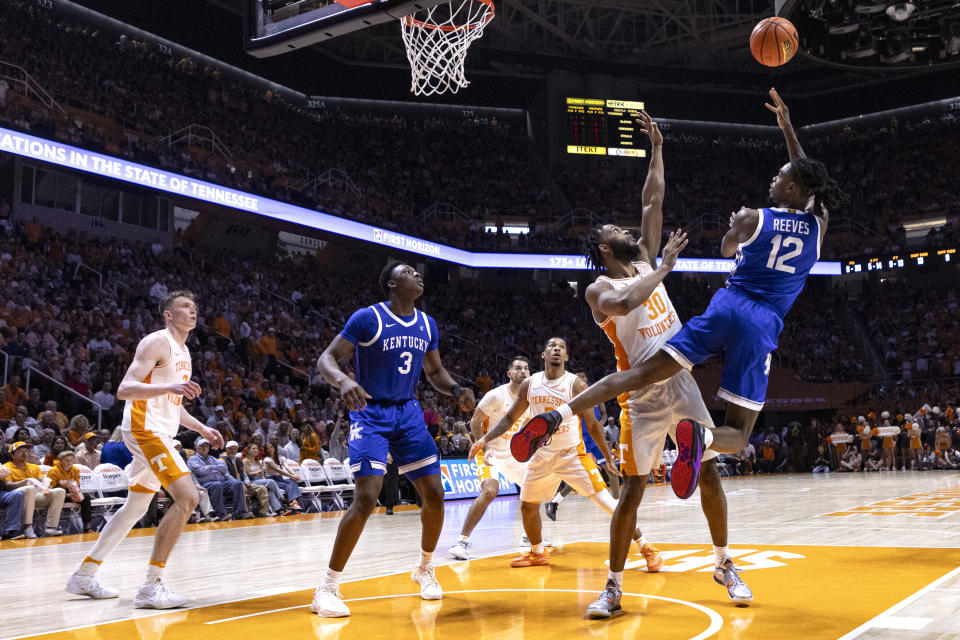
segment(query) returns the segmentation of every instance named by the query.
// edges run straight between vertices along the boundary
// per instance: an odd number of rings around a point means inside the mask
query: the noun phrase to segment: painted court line
[[[638,593],[630,593],[624,592],[621,596],[659,600],[690,607],[695,609],[706,615],[710,621],[709,627],[689,640],[703,640],[715,634],[723,625],[723,619],[717,612],[700,604],[669,597]],[[543,593],[547,592],[558,593],[596,593],[596,591],[565,589],[479,589],[477,590],[462,590],[445,592],[445,595],[530,592]],[[307,607],[310,605],[299,605],[301,606],[288,607],[207,622],[207,625],[216,624]],[[408,594],[391,594],[344,600],[344,602],[355,602],[391,598],[400,598],[418,596],[418,592]]]
[[[918,600],[929,592],[933,591],[941,584],[960,574],[960,567],[957,567],[938,579],[932,582],[873,618],[855,629],[837,639],[840,640],[851,640],[858,637],[868,630],[875,627],[886,628],[883,621],[895,617],[894,614],[898,611]]]
[[[878,620],[873,623],[873,628],[881,628],[895,630],[907,630],[918,631],[924,628],[929,622],[933,621],[933,618],[898,616],[886,616]]]

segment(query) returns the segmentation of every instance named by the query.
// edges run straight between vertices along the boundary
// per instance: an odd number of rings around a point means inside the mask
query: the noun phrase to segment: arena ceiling
[[[768,69],[753,61],[747,42],[753,25],[774,13],[772,0],[496,0],[496,16],[481,39],[471,47],[467,67],[473,82],[465,101],[504,106],[528,106],[509,89],[541,80],[554,71],[636,78],[649,85],[731,93],[760,91],[775,83],[784,94],[827,97],[836,94],[865,97],[879,108],[956,95],[960,73],[935,68],[898,70],[832,68],[813,58],[800,56],[781,69]],[[408,99],[409,78],[398,71],[409,69],[397,24],[385,24],[313,45],[302,51],[266,59],[255,59],[239,51],[245,0],[219,0],[116,3],[110,0],[77,0],[84,5],[311,94]],[[218,21],[223,27],[212,31],[200,26]]]

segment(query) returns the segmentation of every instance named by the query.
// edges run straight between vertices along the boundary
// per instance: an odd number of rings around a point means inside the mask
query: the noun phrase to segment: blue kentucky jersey
[[[399,317],[390,311],[388,303],[382,303],[356,311],[349,319],[340,335],[355,345],[357,381],[374,401],[393,403],[413,398],[420,375],[425,354],[437,349],[438,339],[437,325],[433,319],[416,309],[411,316]]]
[[[802,289],[807,276],[819,258],[820,248],[820,221],[814,214],[791,209],[765,208],[759,210],[759,220],[756,232],[750,239],[738,246],[736,257],[736,263],[726,283],[728,288],[736,290],[771,307],[783,318],[787,313]]]

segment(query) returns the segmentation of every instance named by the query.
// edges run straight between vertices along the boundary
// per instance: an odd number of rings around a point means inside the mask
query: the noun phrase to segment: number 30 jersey
[[[414,398],[425,354],[437,349],[438,341],[437,325],[433,318],[415,309],[412,315],[404,317],[395,315],[386,301],[358,310],[350,317],[340,335],[355,346],[357,381],[375,402],[396,403]]]
[[[682,325],[664,286],[661,282],[646,301],[623,316],[609,316],[605,321],[598,323],[614,346],[618,370],[625,370],[635,366],[654,355],[668,339],[677,333]],[[632,264],[638,269],[638,274],[630,278],[615,279],[600,275],[596,282],[607,282],[616,290],[622,289],[651,274],[654,269],[646,262],[639,261]]]
[[[738,246],[735,265],[726,283],[727,287],[738,291],[772,308],[783,319],[802,290],[807,277],[820,256],[820,220],[813,213],[781,208],[764,208],[759,210],[759,219],[756,230],[752,237]]]

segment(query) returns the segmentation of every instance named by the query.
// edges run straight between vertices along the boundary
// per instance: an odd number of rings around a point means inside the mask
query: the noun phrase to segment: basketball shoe
[[[682,499],[688,499],[697,489],[702,456],[704,451],[704,426],[690,418],[679,422],[676,428],[678,455],[671,472],[671,485],[676,495]]]
[[[740,604],[752,603],[753,595],[751,590],[739,576],[740,570],[734,566],[732,558],[726,556],[720,566],[716,567],[714,573],[714,581],[727,587],[729,598],[734,602]]]
[[[145,582],[138,590],[134,599],[134,608],[167,609],[180,607],[187,603],[187,598],[179,595],[167,589],[160,578],[158,577],[151,581]]]
[[[651,543],[644,543],[641,548],[641,552],[647,564],[647,569],[648,573],[652,573],[659,572],[664,565],[664,561],[657,547]]]
[[[450,547],[449,553],[452,558],[459,560],[469,560],[471,555],[472,543],[468,540],[459,540],[456,544]]]
[[[536,566],[544,566],[549,564],[549,554],[546,550],[541,554],[536,554],[532,550],[511,561],[510,566],[516,568]]]
[[[422,586],[420,595],[423,600],[442,600],[442,589],[437,580],[435,573],[435,569],[433,566],[423,567],[417,566],[411,574],[411,579]]]
[[[620,602],[622,594],[622,590],[618,587],[613,579],[608,579],[605,589],[587,609],[587,617],[595,619],[602,619],[609,618],[615,613],[621,610]]]
[[[321,617],[346,617],[350,615],[350,610],[343,601],[342,596],[335,585],[332,589],[321,586],[316,589],[309,609]]]
[[[562,420],[558,411],[555,410],[536,416],[526,423],[510,440],[511,453],[518,462],[527,462],[539,448],[548,444],[553,433],[555,433]]]
[[[75,573],[68,578],[65,589],[69,593],[75,595],[84,595],[94,599],[108,599],[118,597],[119,593],[117,590],[106,587],[100,583],[95,575],[86,576]]]

